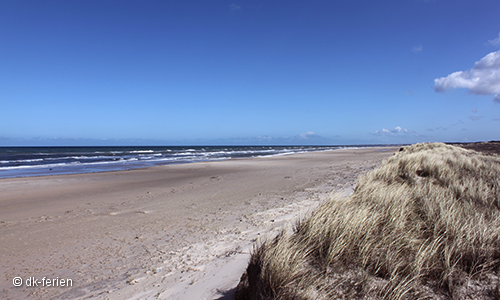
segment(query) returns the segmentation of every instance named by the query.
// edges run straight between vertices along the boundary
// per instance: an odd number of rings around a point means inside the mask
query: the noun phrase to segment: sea
[[[273,156],[320,151],[328,151],[349,148],[359,148],[370,147],[367,145],[359,145],[355,146],[143,146],[121,147],[0,147],[0,178],[55,175],[127,170],[162,165],[198,162]]]

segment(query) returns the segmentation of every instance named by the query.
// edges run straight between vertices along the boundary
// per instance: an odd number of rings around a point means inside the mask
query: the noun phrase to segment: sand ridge
[[[0,295],[6,299],[31,297],[39,299],[86,299],[95,297],[105,299],[209,299],[229,297],[244,269],[254,242],[278,232],[279,228],[327,199],[332,191],[349,192],[353,187],[357,176],[379,165],[383,159],[391,155],[397,148],[366,148],[341,150],[264,158],[172,165],[127,171],[0,180],[0,240],[2,273]],[[12,279],[17,276],[22,277],[72,278],[74,287],[13,287]]]

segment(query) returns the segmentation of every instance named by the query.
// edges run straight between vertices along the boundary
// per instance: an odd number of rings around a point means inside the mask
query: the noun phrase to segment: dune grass
[[[448,145],[437,143],[433,144],[418,144],[402,148],[379,168],[360,177],[352,195],[345,198],[335,197],[315,210],[309,218],[298,222],[292,233],[284,231],[274,239],[263,243],[254,250],[249,264],[237,288],[236,299],[242,300],[247,299],[500,299],[500,156],[490,156]]]

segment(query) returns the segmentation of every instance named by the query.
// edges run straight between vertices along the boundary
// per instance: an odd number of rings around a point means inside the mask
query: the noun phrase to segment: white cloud
[[[309,132],[302,133],[298,136],[303,139],[315,138],[319,138],[320,136],[316,134],[316,133],[312,131],[307,131]]]
[[[446,90],[456,88],[467,88],[471,93],[479,95],[494,95],[494,100],[500,103],[500,51],[490,53],[475,63],[471,70],[454,72],[446,77],[438,78],[434,80],[434,90],[437,92],[443,92]]]
[[[315,145],[328,145],[338,143],[338,139],[341,136],[325,137],[319,135],[312,131],[309,131],[291,136],[273,136],[265,135],[242,137],[234,137],[225,139],[211,140],[198,140],[197,145],[227,144],[242,145]]]
[[[491,40],[487,41],[491,44],[496,46],[500,46],[500,33],[499,31],[498,38]]]
[[[239,6],[233,3],[233,4],[230,5],[231,12],[232,11],[234,11],[241,10],[241,6]]]
[[[375,131],[369,134],[380,136],[397,136],[401,134],[401,133],[406,134],[411,134],[416,133],[413,131],[405,128],[399,127],[401,126],[396,126],[394,129],[390,130],[384,128],[380,130]]]
[[[420,46],[415,46],[412,48],[412,52],[417,53],[418,53],[422,52],[423,48],[422,45],[418,45]]]

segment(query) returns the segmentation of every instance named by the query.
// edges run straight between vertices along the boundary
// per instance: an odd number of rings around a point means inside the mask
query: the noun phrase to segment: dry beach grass
[[[496,155],[486,155],[473,151],[439,143],[435,144],[420,144],[404,147],[377,169],[359,178],[353,194],[347,198],[334,197],[314,211],[310,217],[297,223],[293,232],[282,231],[277,237],[262,243],[254,250],[247,268],[236,291],[236,299],[496,299],[500,299],[500,157]]]

